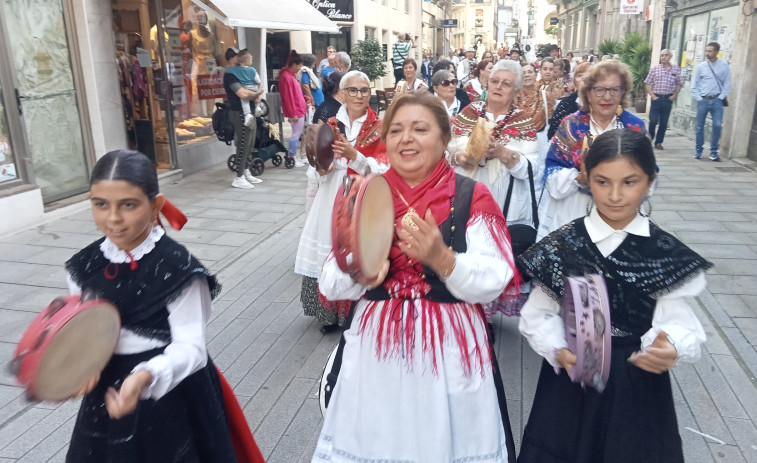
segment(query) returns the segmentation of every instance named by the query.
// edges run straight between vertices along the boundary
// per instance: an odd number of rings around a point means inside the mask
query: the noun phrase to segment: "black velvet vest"
[[[465,234],[468,220],[470,216],[471,204],[476,181],[456,173],[455,182],[455,191],[452,203],[455,209],[453,225],[451,214],[439,227],[445,243],[451,243],[453,250],[457,253],[464,253],[467,249],[467,243]],[[425,265],[423,267],[426,277],[425,281],[431,286],[431,291],[423,297],[430,301],[442,303],[453,303],[462,302],[451,294],[435,272]],[[369,300],[386,300],[391,298],[382,285],[366,292],[364,297]],[[452,225],[456,226],[453,234]]]
[[[650,222],[650,237],[643,237],[629,234],[616,250],[605,258],[589,236],[582,217],[562,227],[531,247],[517,258],[517,264],[520,271],[529,275],[542,285],[551,297],[559,301],[562,296],[565,277],[592,273],[602,275],[606,281],[610,303],[610,317],[613,328],[632,335],[642,336],[651,326],[655,307],[658,298],[682,286],[702,271],[713,265],[670,234]]]
[[[131,270],[129,263],[118,264],[112,263],[105,257],[99,247],[105,238],[101,238],[80,251],[66,262],[66,269],[75,283],[81,287],[84,299],[103,298],[113,303],[120,312],[122,326],[142,336],[167,342],[171,341],[167,306],[172,302],[197,278],[206,278],[212,298],[222,290],[215,278],[184,247],[165,235],[156,244],[154,249],[137,261],[137,270]]]

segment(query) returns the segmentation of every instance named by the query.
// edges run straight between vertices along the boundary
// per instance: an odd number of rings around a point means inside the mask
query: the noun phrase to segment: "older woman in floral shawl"
[[[506,218],[508,223],[531,223],[531,201],[528,174],[529,161],[537,181],[542,171],[538,165],[538,146],[536,136],[536,128],[530,116],[514,104],[515,98],[523,83],[523,72],[521,66],[512,61],[502,60],[493,66],[490,76],[487,101],[473,102],[459,113],[453,123],[452,133],[453,137],[448,146],[450,164],[456,167],[456,171],[483,183],[488,187],[500,207],[504,206],[508,186],[511,176],[514,180],[511,204]],[[466,152],[467,144],[475,126],[482,117],[494,126],[486,154],[477,165],[469,161],[471,153]]]
[[[538,240],[565,224],[586,214],[591,201],[582,164],[583,155],[588,149],[593,139],[604,132],[620,128],[629,128],[636,131],[646,133],[644,122],[632,114],[622,109],[621,103],[629,104],[629,90],[632,84],[632,78],[628,66],[618,60],[609,60],[592,67],[589,71],[579,91],[579,98],[583,105],[580,110],[565,118],[552,139],[552,143],[547,155],[544,176],[545,191],[539,209],[540,225],[537,236]]]

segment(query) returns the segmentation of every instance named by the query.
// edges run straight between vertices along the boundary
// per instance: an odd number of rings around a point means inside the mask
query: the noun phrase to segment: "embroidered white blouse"
[[[138,364],[131,372],[149,370],[153,376],[153,382],[143,389],[141,399],[159,399],[179,384],[182,380],[206,366],[207,362],[207,354],[205,338],[206,328],[212,309],[212,303],[209,289],[206,279],[198,277],[174,301],[167,305],[169,315],[168,319],[172,341],[168,344],[162,341],[141,336],[125,328],[121,330],[114,354],[134,354],[165,346],[163,354],[154,357],[148,361]],[[165,233],[162,227],[156,225],[146,239],[130,253],[136,262],[154,249],[155,245]],[[113,263],[126,263],[131,261],[126,253],[107,238],[99,246],[105,257]],[[68,290],[72,294],[81,294],[81,288],[67,275]]]
[[[652,328],[642,336],[640,349],[644,349],[650,346],[660,331],[664,331],[679,352],[677,361],[694,362],[701,357],[701,344],[706,341],[706,335],[702,326],[684,298],[698,295],[706,287],[705,272],[700,272],[697,276],[679,288],[657,300],[652,322]],[[560,367],[555,358],[556,351],[562,348],[567,348],[563,321],[560,315],[560,304],[549,296],[539,285],[535,285],[528,300],[521,311],[519,329],[536,353],[542,356],[556,369]],[[649,219],[639,215],[622,230],[615,230],[602,220],[595,207],[584,221],[589,236],[603,255],[608,256],[622,243],[629,234],[640,236],[649,236]]]

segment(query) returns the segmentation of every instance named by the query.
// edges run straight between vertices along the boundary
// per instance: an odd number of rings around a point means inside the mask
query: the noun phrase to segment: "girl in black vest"
[[[146,155],[133,151],[113,151],[103,156],[94,167],[89,195],[96,224],[105,236],[76,253],[66,264],[70,292],[107,299],[119,309],[122,326],[114,354],[102,373],[93,377],[81,391],[84,395],[67,455],[68,462],[237,462],[227,415],[239,411],[234,401],[224,404],[222,381],[206,350],[205,331],[212,308],[211,300],[221,291],[217,280],[184,247],[165,235],[163,228],[155,223],[166,199],[159,193],[156,171]],[[231,423],[231,431],[241,431],[254,454],[256,449],[245,421]]]
[[[682,446],[676,420],[669,371],[678,361],[696,361],[700,356],[700,346],[706,339],[704,330],[685,300],[698,294],[706,287],[704,272],[711,264],[648,219],[650,210],[646,200],[656,176],[655,158],[651,144],[644,134],[627,129],[617,129],[597,137],[584,159],[594,202],[586,216],[569,223],[546,237],[518,258],[519,269],[533,277],[536,286],[521,312],[520,330],[534,350],[544,359],[531,413],[523,437],[519,462],[629,463],[646,462],[683,462]],[[608,383],[603,392],[571,382],[567,372],[576,365],[576,355],[567,348],[559,301],[563,294],[564,276],[598,273],[604,277],[608,288],[612,337],[611,367]]]

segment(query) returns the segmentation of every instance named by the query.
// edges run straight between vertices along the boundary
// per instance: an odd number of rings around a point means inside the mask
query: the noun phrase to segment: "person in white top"
[[[66,264],[70,294],[94,295],[107,300],[118,308],[122,327],[114,352],[104,370],[90,378],[79,393],[83,396],[67,455],[67,461],[100,463],[115,454],[136,455],[143,461],[173,461],[180,453],[193,461],[226,462],[236,460],[227,418],[230,404],[240,413],[239,403],[226,401],[222,394],[222,378],[207,353],[205,335],[212,308],[212,299],[221,291],[217,280],[185,248],[168,237],[161,226],[155,224],[166,199],[158,192],[157,176],[151,161],[141,152],[121,150],[108,153],[98,160],[93,170],[89,196],[96,225],[106,235],[75,254]],[[246,423],[237,423],[250,436]]]
[[[424,80],[420,78],[417,78],[417,62],[412,58],[406,58],[403,63],[403,68],[404,78],[398,82],[395,88],[395,97],[405,92],[417,90],[421,88],[428,88],[428,86]]]
[[[350,305],[349,301],[328,303],[319,299],[318,279],[325,260],[332,247],[331,225],[334,202],[338,191],[349,169],[361,175],[384,173],[389,167],[384,143],[380,139],[381,121],[368,104],[371,95],[370,82],[365,74],[355,70],[343,75],[339,85],[345,100],[335,116],[326,121],[335,133],[334,153],[336,158],[328,171],[312,172],[316,170],[311,166],[308,171],[309,176],[317,176],[318,188],[303,228],[295,260],[295,273],[302,275],[301,301],[305,315],[314,316],[322,323],[322,332],[329,332],[345,325],[347,313]]]
[[[519,269],[534,279],[535,287],[521,312],[519,329],[535,352],[544,358],[532,409],[525,431],[518,462],[547,463],[570,461],[634,463],[644,461],[684,462],[673,401],[669,371],[677,362],[694,362],[701,356],[701,344],[707,339],[703,328],[686,300],[705,289],[704,271],[713,265],[650,221],[651,207],[648,201],[656,174],[655,156],[651,143],[644,134],[630,129],[618,129],[598,136],[583,160],[594,204],[587,216],[575,220],[549,235],[518,257]],[[577,353],[569,350],[559,302],[565,291],[565,277],[597,274],[603,276],[607,288],[610,319],[600,326],[591,326],[592,333],[612,337],[608,381],[601,390],[573,382],[566,373],[577,367]],[[576,328],[582,329],[582,320],[576,320]]]
[[[456,89],[458,81],[451,71],[439,70],[432,77],[432,87],[435,95],[441,99],[450,118],[454,118],[461,109],[460,101],[456,98]]]
[[[443,157],[450,134],[450,122],[442,103],[427,91],[406,93],[395,99],[386,114],[382,131],[392,167],[383,175],[392,192],[395,232],[387,261],[373,281],[341,271],[332,253],[325,263],[319,281],[322,294],[330,300],[355,299],[352,324],[344,334],[341,369],[326,408],[324,420],[312,462],[356,461],[389,462],[464,462],[515,463],[515,453],[502,385],[488,332],[482,305],[498,298],[515,297],[519,284],[502,213],[484,185],[456,175]]]

